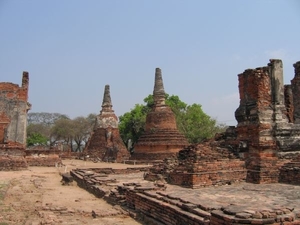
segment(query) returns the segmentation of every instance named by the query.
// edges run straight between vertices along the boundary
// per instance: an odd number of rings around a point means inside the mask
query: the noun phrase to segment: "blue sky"
[[[285,83],[289,83],[294,76],[293,63],[300,60],[300,0],[253,0],[249,1],[235,0],[206,0],[105,0],[53,0],[49,1],[31,0],[0,0],[0,81],[21,84],[22,71],[28,71],[30,75],[29,101],[32,105],[32,112],[56,112],[66,114],[73,118],[77,116],[85,116],[91,113],[100,113],[105,84],[110,85],[113,108],[118,117],[128,111],[137,103],[143,103],[143,99],[153,92],[155,67],[161,68],[166,92],[179,96],[181,100],[189,104],[199,103],[206,113],[220,122],[235,125],[234,111],[239,106],[238,83],[238,74],[249,68],[254,68],[267,65],[271,57],[283,59]]]

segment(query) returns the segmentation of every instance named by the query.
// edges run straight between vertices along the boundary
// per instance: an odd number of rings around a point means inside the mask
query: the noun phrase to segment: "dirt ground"
[[[19,171],[0,172],[0,225],[47,225],[54,224],[79,225],[83,224],[96,225],[133,225],[142,224],[132,218],[123,210],[117,205],[113,206],[103,200],[98,198],[77,186],[75,181],[72,185],[66,186],[62,185],[60,173],[68,171],[74,168],[89,168],[94,167],[117,168],[125,168],[129,165],[112,163],[97,163],[74,160],[67,160],[63,161],[64,166],[59,168],[53,167],[31,167],[27,170]]]

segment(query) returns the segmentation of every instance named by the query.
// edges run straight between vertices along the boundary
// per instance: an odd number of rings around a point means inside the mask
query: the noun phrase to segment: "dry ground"
[[[101,163],[96,163],[73,160],[62,161],[66,166],[60,168],[50,167],[31,167],[27,170],[21,171],[12,171],[6,172],[0,171],[0,225],[35,225],[54,224],[79,225],[83,224],[96,225],[102,224],[105,225],[134,225],[141,224],[132,218],[118,206],[113,206],[78,187],[76,183],[69,186],[65,186],[61,184],[61,175],[58,173],[68,171],[73,168],[109,167],[112,168],[125,168],[128,166],[123,164]],[[94,219],[93,215],[93,210],[97,215]]]

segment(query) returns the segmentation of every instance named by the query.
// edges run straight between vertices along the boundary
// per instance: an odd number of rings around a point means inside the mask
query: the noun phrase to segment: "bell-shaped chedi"
[[[96,118],[94,129],[89,140],[85,149],[85,155],[91,159],[95,159],[103,161],[117,162],[121,162],[126,159],[128,159],[130,155],[121,138],[119,133],[118,124],[118,119],[113,110],[111,101],[109,85],[106,85],[105,88],[102,106],[100,113]]]
[[[160,160],[170,156],[174,155],[182,149],[188,145],[186,138],[178,131],[174,114],[170,107],[165,104],[165,93],[164,89],[162,76],[160,68],[156,68],[155,77],[155,82],[153,94],[154,100],[154,104],[151,111],[147,114],[146,121],[145,130],[144,134],[140,137],[135,145],[133,154],[130,159],[145,160]]]

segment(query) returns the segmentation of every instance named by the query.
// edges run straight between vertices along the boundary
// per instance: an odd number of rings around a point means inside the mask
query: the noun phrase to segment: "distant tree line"
[[[78,117],[71,119],[66,115],[58,113],[50,113],[42,112],[40,113],[28,113],[27,140],[27,145],[28,147],[36,145],[47,145],[51,147],[55,146],[59,142],[63,142],[63,144],[68,145],[72,151],[81,151],[88,139],[91,133],[94,123],[96,116],[95,114],[90,114],[86,117]]]
[[[54,146],[59,142],[63,142],[66,146],[67,144],[72,151],[82,151],[92,132],[94,125],[96,114],[90,114],[86,117],[78,117],[71,119],[66,115],[58,113],[48,113],[44,112],[38,113],[33,113],[28,113],[27,142],[27,146],[42,145]],[[216,133],[225,131],[226,126],[223,124],[218,124],[216,120],[204,113],[200,104],[195,104],[189,105],[180,100],[178,96],[166,94],[166,104],[170,106],[175,115],[177,126],[179,130],[187,139],[191,144],[198,143],[206,139],[212,138]],[[119,128],[121,137],[126,145],[132,150],[136,142],[144,131],[147,113],[150,111],[154,103],[153,95],[149,95],[144,100],[144,104],[136,104],[134,108],[119,117]]]

